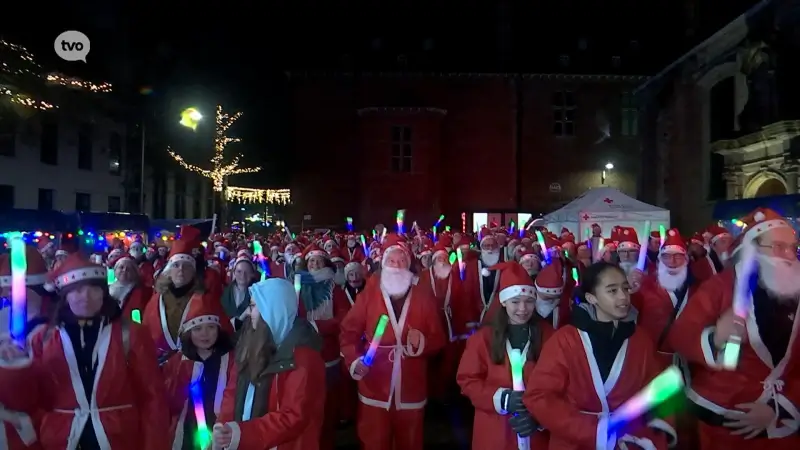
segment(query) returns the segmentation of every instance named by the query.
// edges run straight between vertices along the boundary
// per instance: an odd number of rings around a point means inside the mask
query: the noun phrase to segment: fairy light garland
[[[291,195],[289,189],[262,189],[248,188],[228,186],[225,190],[225,196],[227,200],[243,204],[253,204],[260,203],[286,205],[291,202]]]
[[[241,155],[237,155],[227,165],[224,161],[225,157],[225,150],[228,144],[233,143],[241,142],[241,138],[232,138],[227,136],[227,130],[241,117],[242,113],[238,112],[233,115],[224,113],[221,104],[216,107],[215,148],[214,156],[210,160],[212,169],[206,169],[187,163],[182,156],[173,151],[170,147],[167,147],[168,154],[184,169],[198,174],[212,180],[214,191],[223,193],[224,189],[225,179],[229,176],[233,175],[259,172],[262,167],[243,168],[239,168]]]

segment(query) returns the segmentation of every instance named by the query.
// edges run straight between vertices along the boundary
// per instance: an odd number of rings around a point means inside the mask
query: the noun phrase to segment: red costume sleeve
[[[352,377],[355,362],[364,354],[364,346],[363,339],[366,329],[366,317],[368,297],[364,297],[354,303],[353,307],[349,311],[340,325],[340,350],[347,368]],[[368,295],[363,293],[361,295]]]
[[[188,387],[190,382],[191,374],[192,361],[187,361],[184,365],[182,353],[177,353],[172,355],[162,369],[164,374],[166,389],[166,397],[170,410],[170,414],[174,416],[180,414],[188,398]]]
[[[464,395],[469,398],[475,408],[489,413],[506,414],[500,404],[500,397],[504,388],[500,386],[491,385],[487,382],[489,357],[483,332],[480,332],[467,339],[466,348],[461,359],[456,376],[456,380]]]
[[[326,386],[325,381],[325,365],[319,352],[303,347],[295,349],[295,369],[281,376],[285,377],[281,389],[277,392],[279,409],[268,413],[261,417],[242,422],[227,422],[234,431],[230,447],[243,449],[260,448],[268,449],[274,448],[296,439],[305,431],[312,417],[322,416],[323,412]]]
[[[426,298],[423,298],[423,305],[424,329],[420,330],[425,337],[425,344],[419,356],[431,356],[439,352],[444,346],[448,339],[441,322],[438,309],[436,307],[436,301],[431,294],[426,294]]]
[[[153,343],[145,328],[131,322],[130,329],[131,347],[129,357],[129,367],[132,373],[137,402],[139,408],[143,448],[152,449],[169,449],[169,443],[163,438],[169,435],[169,416],[162,374],[154,357],[156,351]]]
[[[339,326],[346,316],[349,311],[351,307],[348,299],[346,294],[343,289],[337,288],[333,296],[333,300],[334,316],[337,321],[337,323]],[[339,329],[337,326],[337,333]]]
[[[684,311],[676,320],[669,333],[667,338],[670,345],[675,351],[694,363],[706,365],[713,368],[718,368],[717,356],[717,350],[712,347],[711,334],[715,329],[715,325],[722,312],[723,292],[725,288],[720,275],[705,281],[689,299]]]
[[[316,319],[314,322],[316,325],[318,332],[321,337],[327,338],[331,336],[338,336],[339,328],[339,321],[334,315],[334,318],[323,320]]]
[[[598,417],[588,414],[582,414],[567,398],[567,388],[569,384],[569,371],[567,363],[568,358],[574,357],[574,352],[566,345],[562,344],[563,340],[569,337],[569,333],[576,332],[570,327],[562,329],[544,344],[540,357],[530,378],[523,400],[526,407],[543,427],[550,430],[551,434],[559,436],[564,439],[568,439],[580,448],[596,448],[596,432],[599,421]]]

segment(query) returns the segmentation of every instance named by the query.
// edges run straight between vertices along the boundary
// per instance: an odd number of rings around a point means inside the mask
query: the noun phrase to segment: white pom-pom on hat
[[[483,277],[487,277],[491,274],[490,273],[489,269],[485,268],[482,268],[481,273],[481,274]]]
[[[675,230],[671,230],[668,232],[669,236],[675,236],[676,234]]]
[[[760,222],[764,220],[766,218],[764,213],[759,211],[754,216],[755,221]]]

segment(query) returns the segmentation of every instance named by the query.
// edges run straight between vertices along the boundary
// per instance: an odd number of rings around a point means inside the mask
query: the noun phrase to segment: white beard
[[[500,251],[491,251],[481,250],[481,260],[485,266],[489,267],[494,265],[498,263],[500,258]]]
[[[294,253],[292,252],[285,252],[284,255],[284,259],[287,264],[292,265],[294,261],[295,257]]]
[[[770,294],[782,302],[797,301],[800,296],[800,261],[790,261],[780,258],[763,255],[758,255],[757,259],[758,263],[759,276],[763,286]]]
[[[674,292],[681,288],[685,282],[688,275],[688,265],[684,265],[679,269],[671,269],[659,262],[658,267],[657,277],[660,286],[669,292]]]
[[[347,247],[351,249],[355,248],[356,244],[356,241],[354,240],[348,240],[347,243]]]
[[[548,301],[537,299],[535,303],[537,312],[542,318],[547,318],[554,310],[558,305],[558,300],[554,301]]]
[[[631,270],[635,268],[636,267],[636,263],[632,262],[620,262],[619,265],[620,269],[622,269],[626,275],[630,274]]]
[[[446,263],[437,263],[432,266],[434,275],[438,279],[446,279],[450,275],[452,266]]]
[[[406,269],[395,268],[391,267],[387,267],[381,269],[380,276],[380,284],[382,289],[390,296],[397,296],[405,294],[410,287],[414,276],[412,272]]]

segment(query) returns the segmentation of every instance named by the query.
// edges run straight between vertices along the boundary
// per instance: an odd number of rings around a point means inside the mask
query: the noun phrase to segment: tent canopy
[[[575,234],[577,239],[582,240],[590,229],[592,224],[597,223],[602,227],[604,236],[608,236],[612,227],[616,225],[632,227],[636,228],[638,233],[643,233],[645,221],[651,221],[651,230],[656,230],[662,225],[669,228],[670,222],[670,214],[668,210],[645,203],[626,195],[615,188],[607,187],[601,187],[588,190],[570,203],[544,217],[549,229],[557,234],[565,227]]]

